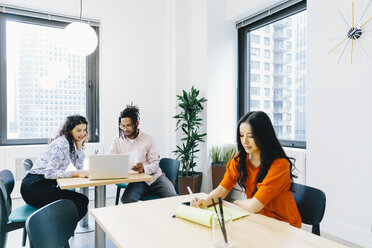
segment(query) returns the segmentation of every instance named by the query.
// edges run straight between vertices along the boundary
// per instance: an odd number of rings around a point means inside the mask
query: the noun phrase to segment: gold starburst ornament
[[[362,14],[358,22],[355,26],[355,24],[354,18],[355,20],[355,3],[353,0],[352,5],[352,22],[351,27],[339,10],[338,12],[347,28],[345,31],[346,31],[346,37],[333,48],[330,50],[328,54],[332,53],[334,51],[339,47],[346,41],[346,43],[339,57],[338,62],[339,62],[346,50],[350,43],[350,64],[352,64],[353,58],[353,53],[355,44],[353,43],[357,43],[363,52],[366,57],[367,58],[368,58],[367,54],[360,41],[358,40],[361,38],[366,38],[365,35],[365,25],[372,20],[372,17],[365,19],[364,18],[365,15],[372,2],[372,0],[370,0],[367,5]]]

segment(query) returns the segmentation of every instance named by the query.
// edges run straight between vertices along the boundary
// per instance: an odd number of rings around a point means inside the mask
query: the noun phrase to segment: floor
[[[76,233],[75,236],[70,239],[70,248],[94,248],[94,231],[86,233],[80,234]],[[7,242],[7,246],[5,247],[12,248],[21,248],[23,230],[19,229],[8,233]],[[325,233],[321,233],[322,237],[326,238],[353,248],[361,248],[361,246],[356,245]],[[13,207],[15,208],[24,204],[23,199],[14,199],[13,202]],[[116,248],[112,241],[106,236],[106,248]],[[114,205],[115,199],[113,198],[107,198],[106,205],[110,206]],[[303,225],[302,229],[311,232],[311,227]],[[94,226],[94,221],[92,217],[88,220],[90,225]],[[94,202],[90,200],[89,208],[94,208]],[[28,240],[25,247],[30,247]]]

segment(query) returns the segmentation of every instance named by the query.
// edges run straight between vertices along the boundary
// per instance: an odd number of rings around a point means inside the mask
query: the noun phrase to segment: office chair
[[[2,248],[6,247],[7,236],[7,232],[8,214],[9,216],[8,210],[10,209],[9,205],[9,201],[6,190],[5,185],[2,179],[0,177],[0,248]]]
[[[10,195],[14,187],[14,177],[11,171],[7,170],[2,170],[4,171],[0,171],[0,178],[1,198],[2,196],[1,205],[1,227],[5,226],[5,229],[2,228],[1,232],[1,236],[4,236],[4,231],[6,238],[6,233],[18,229],[23,228],[23,233],[22,246],[25,246],[26,242],[27,234],[25,227],[25,222],[28,217],[38,209],[26,204],[12,211],[12,204]]]
[[[318,189],[301,184],[293,183],[294,188],[295,192],[292,192],[302,219],[302,223],[312,225],[312,233],[320,236],[320,223],[322,220],[324,215],[326,204],[326,196],[324,192]]]
[[[26,220],[26,228],[29,236],[31,247],[38,248],[63,247],[69,248],[70,247],[68,242],[70,238],[74,233],[74,231],[78,222],[78,214],[76,206],[71,200],[66,199],[62,199],[53,202],[39,209]]]
[[[171,181],[175,188],[177,194],[179,194],[179,183],[178,174],[180,163],[178,160],[169,158],[162,158],[159,163],[159,165],[162,170],[165,174],[166,177]],[[117,192],[116,196],[115,205],[118,205],[119,200],[120,196],[120,192],[121,188],[126,188],[128,184],[129,183],[124,183],[122,184],[117,184]],[[139,199],[144,201],[147,200],[157,199],[161,197],[151,194],[145,194]]]
[[[31,169],[33,167],[33,163],[31,159],[26,159],[23,161],[23,165],[26,172],[27,171]]]

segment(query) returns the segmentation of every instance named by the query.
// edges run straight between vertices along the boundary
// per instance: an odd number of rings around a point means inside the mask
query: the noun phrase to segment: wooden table
[[[145,181],[153,181],[154,179],[153,177],[146,174],[130,173],[128,178],[122,179],[113,179],[95,180],[91,180],[88,178],[65,178],[57,179],[57,183],[61,189],[82,188],[87,188],[91,186],[95,186],[95,208],[105,207],[106,203],[106,185],[115,184],[136,182]],[[95,248],[105,248],[105,234],[101,228],[95,223]]]
[[[143,248],[152,247],[175,247],[179,248],[200,247],[213,247],[211,238],[212,236],[212,229],[180,218],[171,218],[176,208],[181,202],[190,201],[191,197],[187,195],[161,199],[93,209],[90,211],[96,221],[102,228],[115,244],[118,248],[129,247]],[[269,247],[297,248],[300,247],[325,247],[329,248],[346,247],[342,245],[305,231],[294,227],[284,222],[258,214],[249,214],[251,215],[232,222],[233,233],[232,240],[234,248],[260,247],[264,248]],[[199,197],[207,195],[203,193],[195,194]],[[233,204],[224,202],[227,205]]]

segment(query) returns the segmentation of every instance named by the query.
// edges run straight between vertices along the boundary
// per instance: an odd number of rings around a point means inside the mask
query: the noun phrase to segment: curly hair
[[[77,125],[81,124],[85,124],[87,125],[87,129],[86,130],[87,136],[89,136],[88,129],[89,131],[88,124],[89,126],[88,120],[84,117],[80,115],[73,115],[67,117],[65,122],[57,135],[57,136],[50,140],[50,142],[61,136],[65,136],[68,142],[69,142],[69,147],[70,153],[72,156],[75,152],[74,139],[71,133],[71,132]],[[85,144],[85,140],[83,143],[83,148]]]
[[[118,127],[119,133],[119,137],[124,138],[124,132],[120,127],[122,118],[130,118],[132,123],[134,126],[134,133],[136,133],[138,128],[137,123],[140,119],[139,109],[135,104],[134,106],[132,102],[131,105],[126,105],[126,107],[122,112],[121,110],[118,120],[119,129]]]

